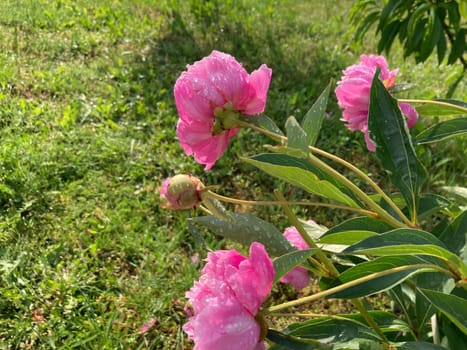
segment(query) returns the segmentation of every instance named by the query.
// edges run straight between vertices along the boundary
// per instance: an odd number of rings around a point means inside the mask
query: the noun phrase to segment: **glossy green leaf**
[[[430,127],[424,130],[415,136],[414,140],[414,144],[423,144],[435,142],[444,140],[448,138],[467,133],[467,118],[458,118],[444,121]]]
[[[369,124],[370,136],[377,146],[376,150],[376,154],[383,166],[389,173],[393,184],[399,189],[405,200],[412,217],[416,215],[419,193],[421,185],[426,177],[426,171],[418,159],[412,144],[407,128],[405,119],[402,115],[397,102],[388,92],[379,78],[379,68],[373,79],[370,96],[370,103],[368,120]]]
[[[360,230],[354,230],[350,231],[344,231],[326,235],[322,237],[319,241],[320,244],[332,244],[351,245],[361,241],[366,238],[376,235],[378,234],[372,231]]]
[[[445,247],[444,243],[436,237],[430,233],[426,231],[421,230],[404,228],[395,229],[370,238],[358,244],[358,248],[362,247],[369,248],[390,245],[420,244],[418,245],[428,244],[437,245],[441,247]]]
[[[378,44],[378,52],[383,52],[384,50],[387,54],[389,52],[394,41],[400,29],[401,23],[401,21],[395,20],[390,23],[383,28],[381,35],[384,39],[385,40],[380,40]]]
[[[331,81],[306,114],[303,119],[302,123],[302,127],[307,135],[307,139],[308,145],[314,146],[318,137],[321,126],[326,113],[326,108],[330,91],[332,85]]]
[[[377,256],[412,255],[425,255],[437,257],[444,263],[441,267],[450,269],[462,276],[467,276],[467,267],[457,255],[446,249],[444,243],[430,233],[424,231],[411,229],[397,229],[386,233],[370,237],[352,246],[345,249],[343,253],[362,254]]]
[[[425,342],[404,342],[406,343],[398,344],[396,349],[399,350],[446,350],[446,348],[442,346],[431,343]]]
[[[442,209],[447,208],[450,204],[449,200],[439,195],[433,194],[427,193],[429,194],[424,194],[420,197],[419,204],[418,216],[419,220],[427,216],[438,212]]]
[[[432,6],[429,12],[427,30],[425,34],[419,51],[416,56],[419,61],[424,62],[429,56],[438,42],[441,35],[443,35],[442,30],[442,26],[441,22],[436,14],[436,7]]]
[[[371,261],[361,263],[343,272],[331,287],[350,282],[354,280],[380,272],[403,266],[422,264],[433,264],[435,259],[431,258],[414,256],[384,256]],[[384,291],[393,287],[415,274],[432,270],[425,268],[421,268],[414,266],[415,268],[396,272],[391,274],[372,279],[328,296],[328,298],[340,298],[349,299],[367,296]]]
[[[304,158],[309,153],[308,146],[307,134],[302,128],[297,121],[293,116],[292,116],[287,119],[285,126],[287,134],[287,147],[297,149],[302,150]]]
[[[443,60],[446,54],[447,46],[447,41],[445,36],[444,35],[440,35],[437,45],[437,55],[438,61],[440,64]]]
[[[320,250],[318,249],[308,249],[304,250],[296,250],[289,253],[283,255],[275,259],[273,263],[275,272],[274,277],[274,282],[276,282],[288,272],[303,262],[309,257],[315,254]]]
[[[316,339],[328,344],[333,342],[339,349],[338,345],[355,340],[359,342],[366,340],[378,341],[379,337],[372,328],[368,327],[364,319],[361,314],[341,314],[331,317],[326,316],[319,318],[310,320],[289,325],[282,333],[301,339]],[[369,314],[384,333],[403,332],[408,331],[409,327],[406,323],[390,313],[379,311],[369,311]]]
[[[392,227],[385,223],[379,220],[369,217],[355,217],[357,218],[352,218],[345,221],[333,227],[326,232],[323,237],[329,234],[338,233],[336,232],[354,231],[361,230],[363,226],[367,231],[379,233],[388,232],[386,231],[392,230]]]
[[[248,158],[243,158],[246,162],[253,165],[269,174],[307,191],[310,193],[324,197],[354,207],[359,207],[354,201],[339,188],[337,183],[314,167],[305,160],[282,154],[263,154]]]
[[[280,256],[289,252],[296,251],[289,242],[275,226],[251,214],[241,214],[235,213],[230,215],[232,216],[233,221],[226,221],[213,216],[206,216],[193,218],[192,220],[206,227],[214,233],[240,243],[248,247],[254,241],[262,243],[266,248],[269,254],[273,256]]]
[[[263,114],[259,114],[261,115],[253,116],[248,116],[248,121],[252,122],[256,125],[261,127],[264,129],[280,135],[284,135],[280,128],[276,125],[274,121],[265,115]]]
[[[432,4],[428,3],[423,3],[414,10],[411,14],[408,24],[408,33],[409,37],[415,36],[414,35],[416,31],[416,24],[421,22],[420,20],[429,10],[432,6]]]
[[[438,323],[440,324],[440,328],[442,332],[448,340],[449,348],[452,349],[463,349],[467,343],[467,334],[463,334],[450,320],[441,313],[438,318]]]
[[[435,291],[426,289],[419,289],[422,294],[428,299],[435,308],[444,315],[452,322],[465,334],[467,334],[467,300],[454,295],[445,294],[440,292]]]
[[[440,236],[440,240],[444,242],[449,250],[455,254],[459,255],[459,256],[467,265],[467,211],[464,211],[454,219],[454,221],[444,230]]]
[[[269,329],[267,333],[266,338],[276,344],[268,349],[273,350],[329,350],[329,346],[323,344],[316,340],[308,339],[303,339],[295,337],[270,329]]]
[[[451,52],[448,58],[448,64],[451,64],[461,57],[462,57],[466,50],[466,43],[467,29],[465,28],[461,28],[457,34],[456,32],[456,36],[452,44],[451,48]]]
[[[439,116],[454,115],[458,115],[467,114],[467,103],[461,101],[449,99],[434,99],[429,102],[418,104],[415,107],[418,113],[422,115],[432,115]]]
[[[363,20],[355,31],[354,36],[354,40],[358,42],[362,41],[364,35],[372,25],[374,23],[379,19],[380,15],[379,11],[373,11],[369,13],[368,13],[367,17]]]

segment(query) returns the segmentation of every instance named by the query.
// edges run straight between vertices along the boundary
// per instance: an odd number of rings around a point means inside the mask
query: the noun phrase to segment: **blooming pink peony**
[[[399,69],[389,71],[387,63],[383,56],[365,55],[361,55],[359,63],[351,66],[344,70],[342,79],[339,81],[335,90],[339,105],[343,110],[342,120],[347,122],[347,128],[353,131],[358,130],[364,133],[367,147],[370,151],[376,151],[376,146],[369,137],[368,124],[368,117],[370,94],[372,80],[378,66],[381,68],[381,78],[386,88],[391,89],[395,84],[396,75]],[[408,127],[412,127],[418,119],[418,115],[415,109],[409,103],[399,103],[400,110],[407,118],[407,123]]]
[[[182,210],[190,209],[198,206],[201,203],[200,192],[204,186],[198,178],[188,175],[179,174],[164,181],[160,189],[160,194],[162,206],[169,209]]]
[[[238,131],[234,122],[227,120],[229,116],[234,118],[240,114],[249,115],[255,115],[264,112],[272,70],[263,64],[260,68],[249,75],[245,69],[230,55],[214,50],[210,55],[195,63],[187,66],[187,71],[183,72],[176,82],[174,89],[176,105],[179,115],[179,120],[177,126],[177,134],[181,144],[187,155],[194,154],[195,159],[198,163],[206,165],[204,169],[209,170],[225,151],[229,141]]]
[[[255,317],[261,305],[271,291],[274,272],[272,262],[264,248],[260,243],[253,242],[250,248],[250,258],[244,257],[235,250],[223,250],[209,253],[199,281],[195,282],[193,287],[186,294],[193,309],[193,314],[183,328],[188,335],[195,343],[195,349],[211,350],[222,349],[231,349],[260,350],[265,348],[261,338],[261,326],[257,321]]]
[[[298,266],[280,278],[280,282],[284,283],[288,283],[292,285],[296,290],[300,290],[306,287],[310,282],[310,277],[308,272],[305,268]],[[310,247],[308,245],[294,226],[292,226],[285,229],[283,236],[295,247],[300,250],[308,249]]]

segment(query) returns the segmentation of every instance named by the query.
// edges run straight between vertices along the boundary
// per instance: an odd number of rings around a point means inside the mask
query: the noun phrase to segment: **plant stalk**
[[[449,103],[443,101],[431,100],[408,99],[407,99],[398,99],[399,102],[402,102],[414,104],[429,104],[443,106],[457,109],[463,113],[467,113],[467,108],[462,106]]]
[[[344,166],[366,181],[388,204],[403,221],[408,226],[413,226],[409,219],[404,215],[400,209],[384,191],[366,174],[352,164],[337,156],[331,154],[313,146],[309,146],[310,151],[320,155],[338,163]],[[285,143],[287,141],[287,137],[280,135],[247,122],[240,121],[237,125],[250,128],[263,134],[279,142]],[[372,206],[378,206],[379,210],[385,213],[383,216],[389,216],[392,218],[386,211],[379,206],[370,198],[367,195],[368,199],[364,202],[368,204],[368,200],[373,203]],[[340,177],[344,178],[361,192],[361,190],[342,175],[333,169],[331,168],[336,173],[340,175]],[[397,223],[396,227],[406,227],[401,225],[397,220],[390,219],[393,226],[396,221]]]
[[[437,271],[445,272],[443,268],[442,270],[439,266],[431,264],[416,264],[412,265],[406,265],[397,267],[368,275],[351,281],[346,283],[326,290],[315,294],[298,299],[294,300],[270,307],[264,313],[270,313],[311,302],[326,297],[335,293],[340,292],[349,288],[374,279],[395,273],[408,270],[415,269],[429,269]]]
[[[380,218],[392,226],[399,228],[407,227],[406,225],[396,219],[392,216],[375,202],[364,192],[357,186],[347,178],[312,154],[308,154],[308,159],[311,163],[327,173],[340,181],[356,194],[363,202],[367,204],[369,208],[379,214]]]
[[[362,299],[355,298],[357,299],[351,299],[352,303],[356,306],[360,313],[363,317],[369,326],[371,326],[380,337],[385,343],[388,343],[388,340],[385,335],[380,328],[368,311],[364,306],[361,300]]]
[[[367,210],[359,208],[355,208],[342,205],[327,203],[304,201],[258,201],[238,199],[224,196],[214,192],[210,191],[206,193],[211,197],[223,202],[242,205],[254,205],[258,206],[275,205],[291,205],[310,206],[325,207],[350,211],[359,213],[367,216],[376,217],[379,215],[372,211]],[[203,192],[207,187],[201,191]]]
[[[306,231],[303,226],[293,212],[292,212],[287,204],[282,204],[281,206],[286,214],[288,218],[291,223],[297,230],[310,248],[318,249],[318,252],[316,254],[317,259],[324,265],[328,273],[328,277],[336,277],[340,275],[338,271],[331,260],[316,244],[310,235]],[[275,189],[274,193],[276,197],[279,201],[287,203],[281,193],[276,190]]]

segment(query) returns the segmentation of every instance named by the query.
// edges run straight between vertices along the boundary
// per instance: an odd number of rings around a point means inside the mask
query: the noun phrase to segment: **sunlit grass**
[[[339,8],[317,1],[219,1],[217,10],[204,8],[205,1],[142,1],[3,0],[0,22],[0,349],[178,349],[191,347],[180,329],[185,320],[184,294],[198,274],[197,252],[203,257],[187,227],[185,214],[168,212],[158,207],[157,188],[164,178],[179,172],[188,172],[201,176],[206,184],[222,184],[222,193],[257,198],[269,197],[273,186],[282,186],[254,172],[235,158],[239,154],[252,154],[264,140],[249,132],[242,132],[212,172],[206,173],[190,158],[185,157],[175,138],[176,113],[172,92],[173,83],[186,65],[199,59],[215,48],[235,55],[251,71],[266,62],[274,71],[266,113],[281,123],[290,115],[301,118],[330,79],[338,79],[343,68],[355,62],[362,51],[372,50],[372,41],[357,49],[348,45],[346,11],[351,2],[333,1]],[[366,153],[361,135],[354,135],[342,127],[336,102],[332,99],[319,145],[326,150],[338,152],[377,174],[378,167]],[[388,59],[392,65],[401,67],[401,77],[424,86],[416,91],[418,97],[440,97],[453,67],[412,66],[411,61],[405,63],[396,55]],[[465,180],[465,169],[458,159],[464,147],[462,142],[450,141],[441,146],[442,154],[435,147],[423,152],[439,179],[448,177],[449,185]],[[300,213],[326,224],[337,223],[344,215],[306,209]],[[278,208],[248,209],[270,218],[280,227],[288,226]],[[207,244],[212,248],[224,247],[226,243],[206,234]],[[155,317],[154,328],[140,335],[140,327]]]

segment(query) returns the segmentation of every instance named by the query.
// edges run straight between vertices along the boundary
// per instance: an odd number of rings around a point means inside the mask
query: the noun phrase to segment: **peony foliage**
[[[282,129],[263,113],[272,71],[265,64],[249,75],[231,55],[215,51],[211,55],[195,63],[182,73],[175,85],[175,98],[179,115],[177,131],[182,148],[207,170],[215,171],[215,164],[234,137],[244,136],[240,129],[249,129],[269,137],[275,145],[268,145],[266,152],[241,158],[252,168],[307,192],[309,197],[297,201],[286,200],[280,190],[274,190],[275,200],[256,201],[222,196],[214,183],[205,185],[193,175],[177,175],[164,181],[160,192],[162,203],[168,209],[193,210],[190,227],[200,226],[249,248],[248,256],[232,249],[209,252],[199,279],[187,293],[187,321],[182,327],[197,349],[209,350],[222,349],[395,349],[462,350],[467,342],[467,215],[464,201],[440,196],[427,181],[426,170],[419,159],[415,148],[465,134],[467,104],[461,101],[396,99],[392,91],[398,69],[389,70],[385,57],[362,54],[360,61],[344,71],[335,91],[347,128],[364,132],[367,146],[392,184],[390,189],[383,189],[367,174],[348,161],[315,146],[331,90],[331,83],[300,121],[291,116]],[[299,218],[293,213],[296,206],[326,207],[349,213],[348,219],[332,227],[326,227],[308,218]],[[235,212],[235,205],[272,205],[281,207],[284,214],[282,222],[272,222],[249,213]],[[324,313],[319,315],[310,311],[312,303],[324,299],[346,299],[353,305],[353,311],[347,314]],[[417,122],[419,116],[444,115],[443,121],[412,136],[409,128]],[[297,299],[273,298],[270,294],[275,283],[287,283],[297,290]],[[385,307],[374,306],[374,294],[389,301]],[[365,191],[355,184],[365,182],[370,191]],[[460,187],[450,188],[458,194],[467,189]],[[283,233],[276,226],[287,227]],[[347,168],[346,175],[337,169]]]

